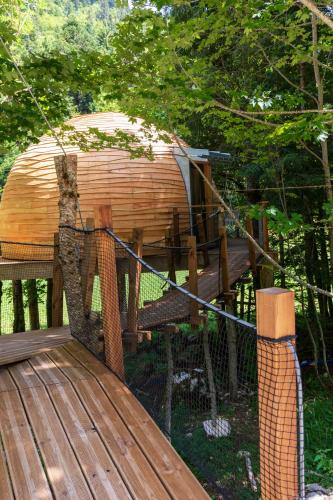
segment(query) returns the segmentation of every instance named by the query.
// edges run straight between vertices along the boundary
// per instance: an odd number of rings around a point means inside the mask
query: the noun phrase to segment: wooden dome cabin
[[[194,181],[188,159],[181,153],[176,144],[168,144],[160,140],[152,144],[154,160],[150,162],[147,158],[130,159],[128,152],[112,149],[84,152],[77,146],[65,145],[66,153],[75,153],[78,157],[78,186],[82,219],[93,216],[95,206],[111,204],[113,212],[114,231],[126,241],[130,238],[134,227],[142,227],[144,231],[144,243],[150,243],[164,238],[166,228],[172,224],[173,207],[177,207],[180,213],[180,232],[190,226],[191,203],[197,203],[204,190],[197,185],[200,180]],[[0,208],[0,239],[2,243],[2,257],[8,259],[35,260],[52,260],[52,248],[35,251],[28,245],[14,245],[5,242],[31,243],[44,245],[53,243],[53,236],[58,226],[58,191],[57,178],[54,163],[54,156],[64,154],[52,136],[43,135],[38,144],[33,144],[17,158],[12,168],[3,192]],[[67,124],[79,131],[88,131],[89,127],[94,127],[111,135],[117,128],[140,136],[141,119],[132,124],[125,114],[110,112],[79,116],[69,120]],[[207,164],[207,157],[198,159]]]

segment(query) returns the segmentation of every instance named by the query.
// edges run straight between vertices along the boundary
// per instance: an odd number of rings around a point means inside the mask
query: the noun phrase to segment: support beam
[[[208,183],[204,182],[205,203],[207,222],[206,221],[207,233],[208,242],[214,239],[214,223],[212,217],[210,217],[213,211],[213,194],[211,189]],[[203,166],[203,173],[210,183],[212,182],[212,171],[210,163],[206,162]]]
[[[257,271],[256,260],[256,250],[253,243],[248,239],[247,239],[249,255],[249,259],[252,273],[253,276],[255,276]],[[246,229],[250,236],[254,237],[253,224],[252,220],[248,215],[246,218]]]
[[[278,288],[269,288],[256,291],[257,305],[257,326],[258,338],[257,342],[258,362],[259,425],[260,433],[260,470],[261,496],[263,500],[269,500],[273,499],[286,500],[293,498],[298,498],[297,415],[297,399],[295,363],[288,339],[291,344],[295,346],[295,325],[294,292]]]
[[[181,253],[180,246],[181,248],[180,227],[180,216],[179,212],[177,208],[173,208],[173,224],[172,228],[173,238],[173,246],[177,247],[175,250],[176,263],[179,264],[181,259]]]
[[[92,304],[94,281],[96,272],[97,260],[97,253],[95,232],[93,232],[95,225],[94,218],[87,218],[86,223],[86,228],[88,231],[84,236],[84,244],[83,257],[81,269],[82,288],[84,307],[86,317],[90,316]]]
[[[133,338],[131,344],[131,352],[135,351],[137,346],[138,320],[138,313],[140,293],[140,288],[141,272],[142,266],[140,262],[131,256],[129,263],[129,289],[128,304],[127,327],[127,331],[133,334]],[[143,248],[143,229],[139,228],[134,228],[132,235],[133,250],[138,257],[142,258]]]
[[[168,267],[168,275],[170,280],[176,283],[176,273],[175,260],[175,256],[173,248],[173,240],[172,231],[170,227],[166,229],[165,236],[166,245],[167,249],[166,248]]]
[[[202,214],[197,214],[196,217],[196,223],[198,228],[199,238],[199,243],[204,245],[201,249],[203,255],[204,261],[204,267],[207,267],[209,264],[209,259],[208,246],[206,245],[207,241],[203,219]]]
[[[106,227],[112,229],[112,213],[111,206],[106,205],[95,208],[95,224],[99,229],[96,233],[98,267],[100,279],[102,306],[103,329],[104,335],[106,364],[120,379],[124,380],[124,368],[122,338],[118,291],[116,262],[115,249],[115,243],[112,237],[105,232]]]
[[[188,257],[189,280],[188,283],[189,291],[193,294],[197,296],[198,294],[198,282],[197,261],[196,238],[195,236],[189,236],[187,241],[188,241],[189,252]],[[199,307],[198,303],[194,300],[190,299],[190,322],[194,328],[198,323],[199,317]]]
[[[54,237],[54,252],[53,275],[52,298],[52,327],[59,327],[63,325],[63,291],[64,287],[63,282],[63,278],[61,266],[59,258],[59,234],[55,232]]]

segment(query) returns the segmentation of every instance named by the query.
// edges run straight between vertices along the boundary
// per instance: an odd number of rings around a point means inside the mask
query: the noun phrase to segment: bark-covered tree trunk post
[[[87,343],[89,338],[89,324],[85,316],[79,264],[79,257],[76,250],[76,233],[72,230],[75,226],[78,206],[77,175],[77,155],[62,155],[54,158],[55,165],[58,181],[59,193],[59,259],[62,267],[66,300],[70,326],[72,335]]]

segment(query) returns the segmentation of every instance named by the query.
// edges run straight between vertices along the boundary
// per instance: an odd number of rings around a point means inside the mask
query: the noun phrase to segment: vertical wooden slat
[[[253,276],[257,275],[256,274],[256,251],[253,243],[248,239],[247,242],[248,243],[249,257],[250,264]],[[246,217],[246,229],[249,234],[253,237],[254,234],[253,229],[253,223],[251,218],[250,217]]]
[[[263,238],[262,244],[263,248],[267,253],[269,250],[269,237],[268,224],[268,220],[267,216],[263,213],[261,221],[262,225],[262,240]],[[260,203],[260,205],[263,211],[267,207],[268,203],[267,201],[264,201]]]
[[[225,292],[229,292],[229,276],[228,259],[227,238],[227,234],[225,226],[219,227],[220,245],[220,282],[222,285],[222,289],[221,291]]]
[[[63,278],[61,266],[59,259],[59,234],[55,232],[54,237],[54,250],[53,273],[52,300],[52,327],[59,327],[63,325]]]
[[[212,213],[213,207],[212,208],[213,202],[213,194],[211,188],[205,181],[204,184],[205,202],[206,208],[206,212],[207,220],[206,224],[207,230],[207,237],[210,242],[214,237],[214,224],[212,218],[210,217]],[[208,181],[212,183],[212,171],[211,166],[209,162],[203,164],[203,172]]]
[[[97,259],[97,253],[95,233],[93,232],[87,232],[84,236],[84,251],[82,265],[82,290],[83,294],[84,308],[86,316],[89,316],[91,309],[93,293],[94,281],[96,269]],[[94,218],[87,218],[86,223],[86,228],[89,230],[93,230],[95,227]]]
[[[52,327],[52,305],[53,285],[53,279],[48,277],[47,281],[47,285],[46,304],[46,309],[47,323],[47,327],[50,328]]]
[[[196,236],[189,236],[187,241],[188,241],[189,252],[188,255],[189,282],[189,291],[193,294],[197,296],[198,294],[198,282],[197,263]],[[199,310],[198,303],[194,300],[190,299],[190,308],[189,306],[190,314],[190,321],[192,325],[196,325],[198,322]]]
[[[258,380],[260,444],[260,468],[261,496],[263,500],[277,499],[282,500],[287,500],[298,497],[297,428],[297,396],[295,363],[288,342],[282,337],[295,335],[294,292],[278,288],[269,288],[256,291],[257,307],[258,355]]]
[[[30,324],[30,330],[40,330],[39,312],[38,299],[38,295],[37,284],[35,279],[30,279],[26,281],[26,287],[28,299],[29,316]]]
[[[133,349],[135,349],[137,343],[137,339],[135,339],[138,329],[138,310],[139,306],[140,284],[142,266],[140,262],[131,256],[129,264],[129,287],[128,306],[127,327],[128,331],[135,335],[133,341]],[[142,257],[143,247],[143,229],[139,228],[134,228],[132,235],[133,251],[140,257]]]
[[[106,364],[118,375],[120,379],[124,379],[124,373],[123,352],[118,292],[115,247],[114,239],[104,231],[102,230],[96,232],[98,267],[100,280],[102,304],[103,329],[104,335]],[[112,228],[112,213],[111,206],[107,205],[95,208],[95,222],[97,228]]]
[[[13,304],[14,319],[13,324],[13,331],[14,333],[26,331],[25,330],[24,306],[23,299],[23,289],[21,280],[12,280]]]
[[[175,255],[177,264],[179,264],[181,259],[181,253],[180,246],[181,248],[180,227],[180,216],[179,212],[177,208],[173,208],[173,226],[172,230],[173,234],[173,246],[177,247],[179,247],[175,249]]]
[[[173,281],[174,282],[176,282],[176,274],[175,261],[175,257],[174,252],[172,248],[173,244],[172,231],[170,227],[166,229],[165,236],[166,245],[167,249],[166,248],[168,267],[168,271],[169,279]]]
[[[205,230],[203,221],[202,214],[197,214],[196,217],[196,221],[198,229],[199,237],[199,243],[205,244],[207,241],[205,233]],[[206,268],[209,264],[209,256],[208,249],[207,245],[206,245],[202,247],[202,251],[204,259],[204,265]]]

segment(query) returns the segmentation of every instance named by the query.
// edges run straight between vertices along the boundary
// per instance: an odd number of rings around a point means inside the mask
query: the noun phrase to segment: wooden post
[[[127,325],[127,329],[133,336],[130,349],[132,353],[137,347],[138,321],[138,314],[140,290],[140,284],[142,264],[133,257],[130,257],[129,268],[129,287],[128,306]],[[132,235],[133,250],[138,257],[142,257],[143,249],[143,228],[134,228]]]
[[[101,229],[96,232],[98,267],[100,280],[102,304],[103,330],[104,334],[106,365],[123,380],[124,376],[123,350],[122,341],[117,278],[115,247],[115,243],[112,237],[100,228],[112,228],[112,215],[111,206],[101,206],[95,209],[95,219],[96,227]]]
[[[168,440],[171,441],[172,423],[172,399],[173,387],[174,365],[172,351],[172,336],[180,331],[179,330],[176,324],[166,324],[163,330],[165,337],[166,352],[167,362],[167,373],[166,388],[165,421],[165,428],[167,435]]]
[[[219,283],[222,284],[222,288],[221,292],[230,292],[229,279],[228,257],[227,238],[227,234],[225,226],[221,226],[219,229],[220,245],[220,271],[219,269],[220,276]]]
[[[211,189],[209,185],[204,181],[205,204],[207,221],[206,223],[207,231],[207,237],[208,241],[214,240],[214,223],[212,218],[210,217],[212,213],[213,209],[212,204],[213,206],[213,194]],[[206,178],[212,183],[212,171],[210,163],[206,162],[203,166],[203,172]]]
[[[188,236],[188,245],[189,249],[188,258],[189,280],[188,283],[189,291],[193,294],[197,296],[198,294],[198,286],[197,263],[196,238],[195,236]],[[190,322],[194,328],[198,323],[199,311],[198,303],[194,300],[190,299]]]
[[[53,279],[48,277],[47,282],[46,305],[46,307],[47,327],[50,328],[52,327],[52,305],[53,285]]]
[[[248,239],[247,239],[249,255],[249,259],[252,273],[253,276],[255,276],[257,271],[256,260],[256,250],[253,243]],[[250,236],[254,237],[253,224],[252,220],[248,215],[246,218],[246,229]]]
[[[13,303],[14,320],[13,323],[13,332],[16,333],[25,331],[24,305],[23,302],[23,293],[22,282],[23,281],[19,280],[12,281]]]
[[[180,215],[177,208],[173,208],[173,246],[177,247],[179,247],[175,249],[176,262],[179,264],[181,259],[181,253],[180,246],[181,248],[180,229]]]
[[[228,259],[227,236],[226,228],[224,225],[219,228],[220,244],[220,283],[222,283],[222,292],[226,311],[231,314],[234,314],[233,304],[235,296],[235,291],[231,290],[230,285]],[[226,326],[228,349],[228,360],[229,382],[229,388],[231,401],[237,399],[238,385],[237,360],[237,333],[235,325],[232,320],[226,319]]]
[[[63,278],[61,266],[59,258],[59,234],[55,232],[54,237],[54,251],[53,274],[52,299],[52,327],[59,327],[63,325]]]
[[[267,217],[264,213],[262,216],[262,246],[264,250],[264,251],[268,252],[269,250],[269,238],[268,225],[268,221]],[[263,211],[267,207],[268,203],[269,202],[265,201],[259,203]]]
[[[278,288],[269,288],[256,291],[257,307],[257,327],[259,410],[260,444],[260,470],[261,496],[263,500],[286,500],[298,498],[297,422],[297,397],[295,364],[290,347],[284,337],[291,337],[291,342],[295,345],[295,325],[294,292]]]
[[[166,249],[167,256],[168,268],[169,279],[174,282],[176,283],[176,273],[174,253],[173,248],[172,250],[173,242],[172,231],[170,227],[166,229],[165,235],[166,247],[170,247]]]
[[[93,230],[95,226],[94,218],[86,218],[86,228],[92,232],[85,233],[84,238],[84,250],[83,259],[81,269],[82,288],[84,307],[86,317],[89,317],[91,311],[93,292],[97,261],[97,256],[96,239],[95,234]]]
[[[198,229],[199,237],[199,242],[206,245],[202,246],[202,251],[204,259],[204,265],[206,268],[209,264],[209,257],[208,248],[206,244],[207,242],[207,239],[205,235],[205,228],[203,222],[202,214],[197,214],[196,217],[196,221]]]
[[[32,330],[39,330],[40,328],[39,314],[38,297],[38,292],[36,283],[36,279],[29,279],[26,283],[27,294],[28,298],[28,306],[29,310],[30,328]]]

